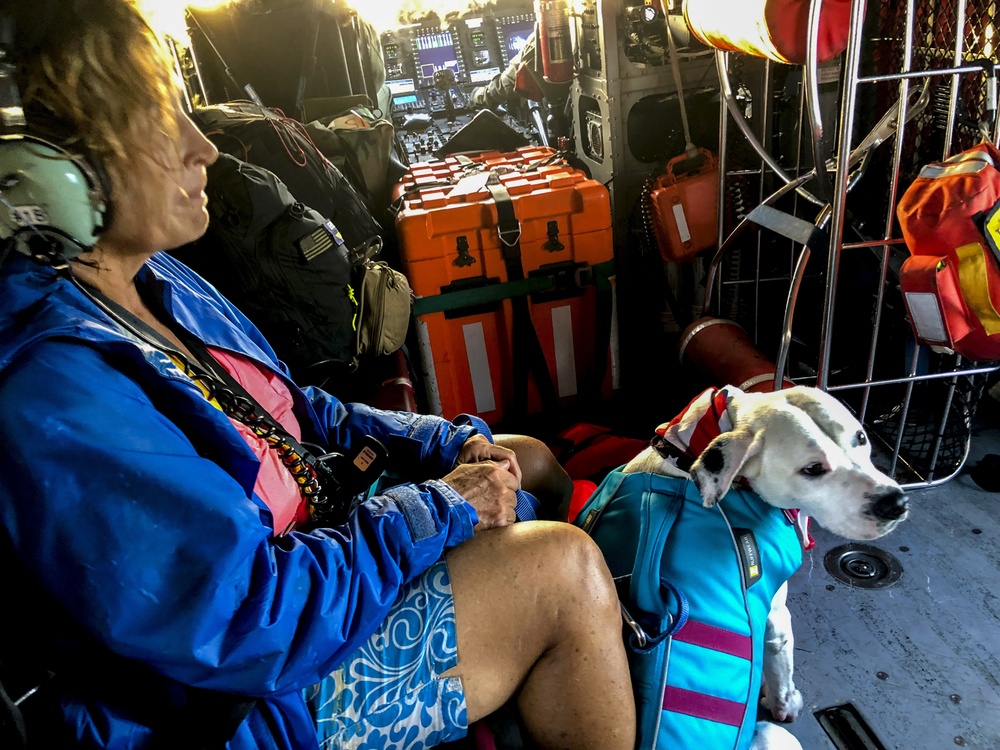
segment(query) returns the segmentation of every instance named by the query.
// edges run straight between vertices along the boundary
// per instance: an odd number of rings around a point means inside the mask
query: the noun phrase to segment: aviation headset
[[[110,218],[110,191],[107,175],[102,168],[68,152],[58,144],[59,137],[46,137],[34,132],[25,115],[16,80],[14,18],[4,15],[0,20],[0,264],[13,249],[42,264],[64,269],[68,261],[93,247]]]

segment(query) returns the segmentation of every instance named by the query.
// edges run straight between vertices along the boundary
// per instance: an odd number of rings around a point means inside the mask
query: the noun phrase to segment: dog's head
[[[908,515],[908,503],[899,485],[872,465],[870,444],[861,423],[835,398],[816,388],[796,387],[772,393],[735,393],[726,407],[734,427],[713,440],[692,465],[690,473],[708,507],[719,502],[737,476],[746,478],[756,493],[767,502],[779,508],[797,508],[834,533],[855,540],[871,540],[887,534]]]

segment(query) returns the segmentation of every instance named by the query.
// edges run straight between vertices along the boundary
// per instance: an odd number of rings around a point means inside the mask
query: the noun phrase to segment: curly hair
[[[177,84],[173,72],[172,58],[133,0],[21,0],[11,4],[15,22],[18,81],[30,130],[54,142],[76,157],[83,157],[109,180],[112,200],[123,195],[150,201],[155,191],[147,188],[163,174],[163,142],[177,143]],[[152,205],[145,207],[153,211],[162,209]]]

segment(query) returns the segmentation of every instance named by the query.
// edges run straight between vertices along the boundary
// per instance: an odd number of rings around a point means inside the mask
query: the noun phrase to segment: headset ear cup
[[[44,260],[68,260],[93,247],[102,228],[107,225],[106,194],[97,172],[85,160],[75,157],[49,141],[30,135],[0,140],[0,194],[4,210],[0,212],[0,238],[17,237],[19,251]],[[40,254],[29,246],[28,235],[48,238],[52,252]]]
[[[89,157],[74,160],[84,174],[88,181],[91,198],[97,218],[95,222],[95,236],[105,231],[110,224],[113,216],[111,196],[112,190],[110,176],[101,162]]]
[[[71,123],[66,119],[58,116],[37,101],[25,105],[24,112],[27,125],[23,137],[59,153],[62,158],[71,160],[83,175],[95,216],[93,233],[95,237],[111,224],[112,182],[103,162],[92,154],[81,141]]]

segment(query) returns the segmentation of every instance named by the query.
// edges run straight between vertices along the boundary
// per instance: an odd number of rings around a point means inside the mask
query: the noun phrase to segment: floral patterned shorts
[[[468,727],[464,689],[459,677],[443,678],[442,674],[458,663],[454,607],[447,565],[442,559],[405,587],[377,632],[314,690],[310,702],[316,720],[320,745],[323,750],[385,750],[392,747],[416,750],[465,737]]]

